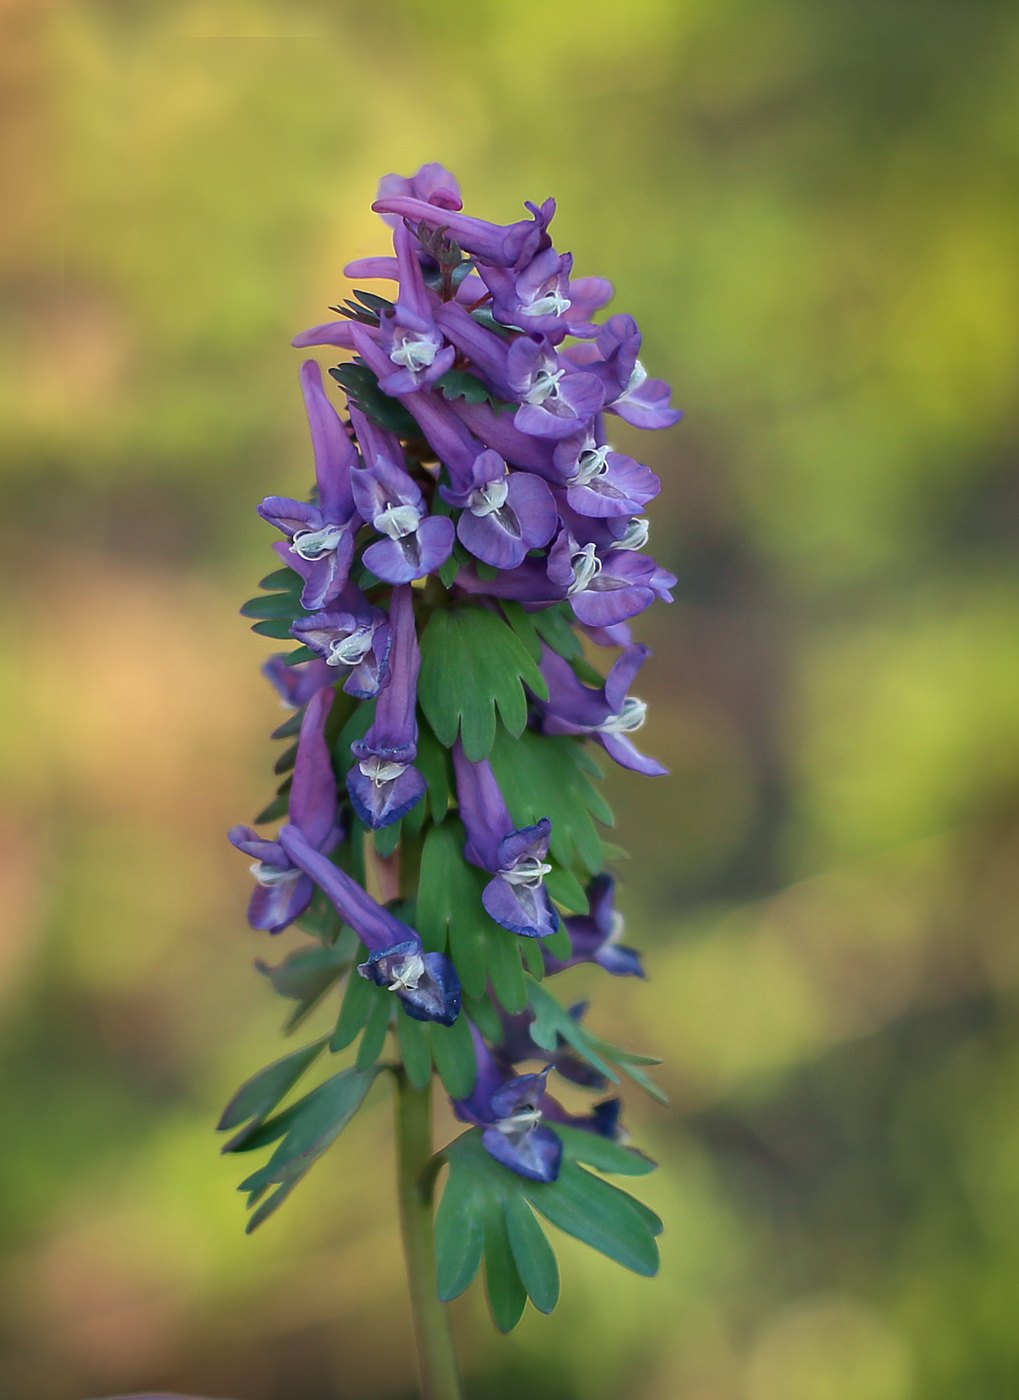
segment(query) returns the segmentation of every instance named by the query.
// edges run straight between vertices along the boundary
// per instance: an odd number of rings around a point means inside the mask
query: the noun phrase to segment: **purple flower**
[[[545,334],[557,343],[568,334],[580,337],[595,337],[598,328],[590,323],[590,316],[609,302],[613,294],[612,284],[601,278],[570,280],[573,260],[570,254],[559,255],[554,248],[549,247],[535,256],[521,271],[515,273],[498,266],[481,266],[480,276],[492,295],[492,309],[495,319],[507,325]]]
[[[468,836],[463,852],[470,862],[494,875],[483,891],[482,902],[489,915],[504,928],[526,937],[545,937],[555,933],[560,923],[543,881],[552,868],[546,861],[552,824],[546,817],[531,827],[516,830],[489,761],[471,762],[466,756],[458,738],[452,748],[460,813]]]
[[[515,427],[511,419],[498,411],[489,403],[472,404],[461,398],[453,401],[450,406],[457,416],[484,445],[498,452],[510,464],[536,473],[555,485],[561,484],[561,477],[554,465],[552,440],[530,437]]]
[[[425,201],[441,210],[458,211],[463,207],[460,188],[455,176],[438,162],[423,164],[413,176],[405,177],[394,174],[385,175],[380,179],[377,194],[377,199],[406,198]],[[395,228],[400,223],[396,216],[383,214],[383,221]]]
[[[292,635],[316,652],[340,675],[349,670],[343,689],[359,699],[376,697],[381,691],[389,678],[388,658],[391,644],[391,628],[384,612],[372,606],[356,586],[349,584],[336,609],[317,613],[296,621],[291,628]]]
[[[350,748],[358,764],[349,771],[347,785],[352,804],[363,821],[375,830],[399,821],[421,798],[427,785],[420,771],[413,765],[417,752],[416,689],[421,660],[415,625],[411,585],[401,585],[393,589],[389,615],[393,641],[390,659],[390,681],[379,697],[374,722],[363,740],[355,741]]]
[[[473,460],[468,480],[459,489],[440,487],[440,494],[452,506],[463,508],[456,529],[458,538],[473,555],[493,567],[504,569],[520,565],[530,550],[546,545],[556,531],[558,518],[551,490],[540,477],[524,472],[509,473],[503,459],[494,451],[484,450]]]
[[[519,1175],[532,1180],[554,1182],[559,1174],[563,1151],[561,1138],[542,1123],[549,1069],[536,1074],[517,1075],[501,1071],[486,1043],[472,1024],[471,1028],[478,1070],[475,1086],[469,1097],[452,1102],[457,1118],[481,1127],[484,1147],[493,1158]]]
[[[562,1077],[584,1088],[603,1089],[608,1082],[605,1075],[584,1060],[558,1034],[556,1049],[551,1052],[537,1045],[530,1034],[535,1018],[534,1010],[529,1007],[523,1012],[512,1014],[500,1008],[499,1013],[502,1024],[502,1036],[498,1043],[492,1046],[492,1053],[501,1069],[508,1074],[517,1063],[528,1061],[544,1061]],[[569,1009],[570,1016],[579,1021],[586,1011],[588,1003],[583,1001],[577,1003]],[[566,964],[556,964],[557,969]]]
[[[649,655],[651,650],[639,643],[627,647],[612,667],[601,690],[588,687],[580,681],[567,661],[544,646],[541,669],[549,688],[549,700],[535,702],[541,716],[541,731],[547,734],[584,734],[596,739],[619,765],[650,776],[665,775],[669,771],[658,762],[639,753],[628,736],[643,726],[647,708],[645,702],[627,694],[627,688]]]
[[[373,204],[373,210],[383,215],[395,214],[415,223],[423,221],[433,227],[446,229],[462,248],[485,262],[508,267],[524,268],[531,259],[550,245],[547,229],[555,213],[555,201],[549,198],[540,208],[527,201],[525,205],[533,217],[508,226],[496,225],[452,210],[440,208],[421,199],[404,195],[392,195],[387,193]]]
[[[635,426],[650,429],[670,427],[680,420],[682,413],[669,407],[671,391],[666,381],[649,379],[646,371],[638,358],[642,337],[633,316],[618,314],[611,317],[599,331],[595,345],[575,346],[563,353],[575,364],[589,370],[602,380],[605,392],[605,406]]]
[[[571,940],[571,957],[562,962],[543,948],[546,973],[550,975],[581,963],[597,963],[612,975],[645,977],[640,957],[636,950],[621,944],[625,923],[622,915],[614,906],[615,880],[604,872],[594,878],[588,886],[590,913],[585,916],[571,916],[564,921]]]
[[[349,319],[341,319],[320,324],[300,333],[291,340],[291,345],[296,348],[308,348],[321,345],[331,345],[348,350],[356,349],[353,336],[354,322]],[[373,328],[363,327],[371,335],[378,336],[379,332]]]
[[[394,309],[380,310],[381,347],[391,363],[389,371],[379,377],[380,387],[388,394],[395,396],[427,387],[452,367],[457,353],[453,347],[444,345],[443,338],[434,321],[431,302],[425,287],[421,266],[415,254],[413,237],[404,226],[399,226],[394,237],[400,280],[399,300]]]
[[[351,489],[351,468],[356,465],[357,454],[333,406],[328,402],[317,362],[308,360],[301,368],[301,378],[314,447],[319,502],[317,506],[281,497],[267,497],[258,508],[259,514],[289,537],[290,545],[285,548],[284,561],[306,579],[301,601],[306,609],[319,609],[338,595],[345,587],[354,550],[354,536],[357,526]]]
[[[397,439],[377,428],[353,406],[351,414],[367,464],[351,473],[354,498],[361,516],[386,538],[368,547],[363,556],[365,566],[382,579],[394,584],[406,583],[438,569],[450,555],[454,540],[454,526],[446,516],[427,516],[422,491],[398,462],[403,458]]]
[[[570,1113],[551,1096],[546,1095],[542,1102],[543,1116],[547,1121],[582,1129],[624,1144],[630,1136],[619,1121],[623,1100],[615,1097],[594,1105],[589,1113],[576,1115]]]
[[[603,387],[597,376],[574,369],[569,361],[560,359],[547,337],[536,331],[514,339],[507,354],[506,375],[514,399],[522,404],[514,416],[514,426],[522,432],[541,437],[557,439],[567,437],[583,428],[602,407]]]
[[[309,844],[297,826],[283,826],[278,839],[289,857],[321,888],[347,924],[356,932],[370,952],[368,960],[357,967],[360,975],[399,995],[409,1015],[416,1019],[452,1025],[460,1010],[460,985],[454,966],[443,953],[425,952],[418,933],[374,900],[362,887]]]
[[[289,806],[293,829],[299,831],[308,848],[316,852],[331,852],[343,837],[343,830],[337,820],[337,787],[324,730],[335,692],[330,688],[321,688],[312,696],[302,722]],[[248,919],[252,927],[274,933],[282,931],[306,910],[314,893],[313,881],[293,862],[280,842],[262,839],[254,829],[243,825],[232,828],[228,834],[230,842],[256,860],[251,869],[257,883],[249,904]]]
[[[599,417],[594,425],[557,443],[554,454],[554,464],[562,474],[569,506],[579,514],[592,517],[632,517],[660,492],[660,480],[650,468],[630,457],[614,451],[603,439],[603,426]]]
[[[285,653],[275,653],[262,665],[262,673],[275,687],[285,708],[301,709],[320,688],[335,682],[336,674],[322,659],[287,666]]]
[[[633,550],[619,549],[599,550],[593,542],[580,547],[565,528],[549,550],[548,571],[550,580],[558,586],[564,586],[575,615],[582,624],[598,627],[607,627],[627,620],[648,608],[657,596],[671,602],[669,588],[676,582],[675,577],[658,567],[654,560]]]

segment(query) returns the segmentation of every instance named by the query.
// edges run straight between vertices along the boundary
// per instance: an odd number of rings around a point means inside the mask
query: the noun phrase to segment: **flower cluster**
[[[265,671],[294,715],[276,733],[297,741],[277,765],[284,786],[259,821],[284,820],[275,839],[235,826],[229,839],[254,859],[251,926],[276,934],[298,920],[322,942],[317,952],[273,981],[307,1005],[352,968],[332,1049],[342,1049],[363,1031],[357,1071],[375,1065],[391,1030],[411,1080],[426,1082],[434,1058],[459,1118],[479,1129],[486,1153],[520,1178],[555,1183],[565,1150],[558,1125],[618,1140],[618,1097],[573,1116],[547,1090],[550,1073],[599,1092],[638,1062],[586,1030],[582,1007],[560,1008],[540,983],[579,963],[595,963],[614,976],[643,976],[639,955],[620,943],[622,924],[592,818],[609,819],[588,775],[598,770],[584,745],[590,739],[620,765],[650,776],[667,771],[632,743],[647,708],[628,689],[650,652],[631,637],[630,623],[676,582],[648,553],[645,509],[661,487],[650,467],[610,445],[613,417],[647,430],[675,424],[668,386],[643,369],[638,324],[625,313],[596,320],[613,295],[607,280],[573,276],[572,258],[551,243],[554,201],[527,206],[530,217],[504,227],[464,214],[457,180],[439,165],[426,165],[412,177],[386,176],[373,207],[393,230],[393,256],[361,259],[346,268],[349,278],[395,282],[391,298],[363,290],[293,344],[348,352],[330,373],[347,395],[341,412],[313,359],[300,369],[314,451],[316,482],[308,502],[271,495],[257,509],[283,536],[274,545],[280,567],[262,583],[269,594],[244,606],[261,633],[297,641],[297,651],[273,657]],[[583,655],[583,640],[618,652],[604,679]],[[366,890],[365,857],[379,861],[382,903]],[[269,1141],[267,1123],[241,1144]]]

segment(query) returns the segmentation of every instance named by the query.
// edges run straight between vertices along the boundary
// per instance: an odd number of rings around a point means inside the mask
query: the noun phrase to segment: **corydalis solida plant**
[[[582,1006],[563,1007],[546,980],[577,963],[596,963],[612,975],[643,975],[638,953],[620,944],[622,925],[596,824],[612,817],[590,779],[601,775],[588,740],[619,764],[649,776],[666,771],[632,744],[646,707],[627,692],[649,651],[632,640],[629,623],[676,581],[647,554],[644,508],[660,489],[652,470],[609,444],[612,415],[649,430],[677,422],[666,385],[643,370],[637,323],[619,314],[594,322],[613,294],[606,280],[572,277],[572,258],[551,246],[552,200],[505,227],[464,215],[456,179],[436,164],[409,178],[385,176],[374,208],[393,228],[394,256],[361,259],[345,269],[351,278],[395,281],[393,299],[363,290],[294,343],[349,352],[329,373],[346,397],[330,396],[315,360],[300,370],[314,448],[316,484],[308,502],[269,496],[258,510],[279,531],[278,564],[243,610],[260,633],[300,644],[264,667],[292,714],[272,737],[293,741],[275,765],[284,782],[255,825],[282,823],[275,837],[237,826],[229,839],[254,860],[250,924],[274,934],[295,922],[314,939],[263,971],[294,1006],[289,1031],[343,983],[335,1031],[269,1065],[239,1089],[221,1119],[233,1153],[275,1145],[268,1162],[244,1180],[255,1228],[277,1208],[352,1117],[384,1070],[396,1087],[402,1219],[426,1395],[458,1393],[441,1303],[466,1289],[484,1260],[492,1317],[504,1332],[516,1325],[527,1300],[550,1312],[558,1296],[557,1261],[536,1213],[643,1275],[656,1271],[658,1217],[594,1172],[641,1175],[654,1165],[625,1142],[611,1088],[624,1075],[656,1093],[640,1066],[654,1062],[616,1048],[587,1027]],[[435,1073],[467,1130],[433,1157],[429,1097]],[[299,1080],[326,1051],[354,1061],[280,1110]],[[553,1094],[554,1076],[602,1096],[586,1113],[570,1114]],[[604,677],[583,658],[582,638],[618,652]],[[443,1164],[449,1168],[432,1236],[432,1187]],[[381,903],[367,891],[366,863],[374,864]]]

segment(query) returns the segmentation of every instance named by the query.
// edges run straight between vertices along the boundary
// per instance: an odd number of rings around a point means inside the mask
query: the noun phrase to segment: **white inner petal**
[[[629,523],[623,536],[614,542],[610,548],[616,549],[639,550],[648,542],[650,523],[646,517],[635,517]]]
[[[562,296],[557,289],[553,288],[544,295],[521,308],[522,314],[533,317],[545,315],[562,315],[569,309],[572,304],[570,300]]]
[[[372,755],[359,763],[359,769],[362,774],[370,779],[376,786],[380,787],[400,777],[409,765],[405,763],[394,762]]]
[[[634,696],[627,696],[621,709],[615,714],[610,716],[597,727],[599,732],[610,734],[632,733],[640,729],[645,722],[647,711],[647,703]]]
[[[437,338],[422,334],[398,329],[394,341],[394,345],[389,355],[391,361],[412,371],[416,371],[431,366],[435,359],[441,343]]]
[[[585,449],[580,453],[577,463],[577,470],[574,476],[569,479],[568,486],[585,485],[594,479],[603,475],[608,471],[607,456],[612,449],[607,444],[593,449]]]
[[[302,872],[296,868],[281,870],[261,861],[256,861],[249,867],[257,882],[264,887],[272,887],[295,881],[299,878]]]
[[[637,391],[648,378],[648,373],[638,358],[636,361],[628,383],[620,399],[625,399]]]
[[[529,889],[536,889],[540,887],[544,876],[551,872],[552,866],[533,856],[523,856],[514,862],[513,866],[508,869],[499,872],[502,878],[512,885],[524,886]]]
[[[541,1121],[542,1115],[540,1108],[535,1105],[525,1104],[513,1114],[497,1122],[494,1126],[511,1141],[518,1141],[529,1134]]]
[[[343,528],[336,525],[328,525],[317,531],[300,531],[293,537],[291,550],[305,560],[314,561],[319,559],[336,548],[344,534]]]
[[[416,531],[422,519],[422,513],[413,505],[402,504],[388,507],[372,519],[375,529],[395,540],[408,536]]]
[[[570,562],[574,572],[574,581],[567,590],[569,595],[586,590],[591,582],[602,570],[602,563],[596,553],[596,547],[593,543],[589,543],[580,550],[571,554]]]
[[[489,482],[482,487],[471,492],[468,502],[468,507],[471,513],[478,517],[486,517],[496,512],[505,504],[508,494],[508,479],[504,476],[502,479]]]
[[[524,400],[528,404],[541,405],[550,397],[559,397],[559,383],[565,373],[565,368],[552,371],[541,369],[536,372],[533,378],[531,386]]]
[[[416,953],[405,956],[390,971],[390,981],[387,989],[397,992],[403,990],[416,990],[426,971],[424,960],[420,954]]]
[[[329,654],[326,658],[327,664],[331,666],[345,665],[353,667],[360,663],[371,649],[374,627],[366,626],[353,631],[348,636],[331,641]]]
[[[618,910],[613,910],[610,933],[606,941],[607,946],[616,945],[622,939],[625,929],[625,919],[622,913]]]

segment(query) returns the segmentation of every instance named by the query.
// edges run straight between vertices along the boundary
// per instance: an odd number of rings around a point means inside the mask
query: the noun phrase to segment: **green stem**
[[[437,1292],[433,1208],[435,1172],[427,1170],[432,1158],[432,1112],[431,1085],[422,1090],[414,1089],[401,1066],[396,1068],[396,1124],[400,1215],[423,1400],[461,1400],[460,1379],[448,1313]]]

